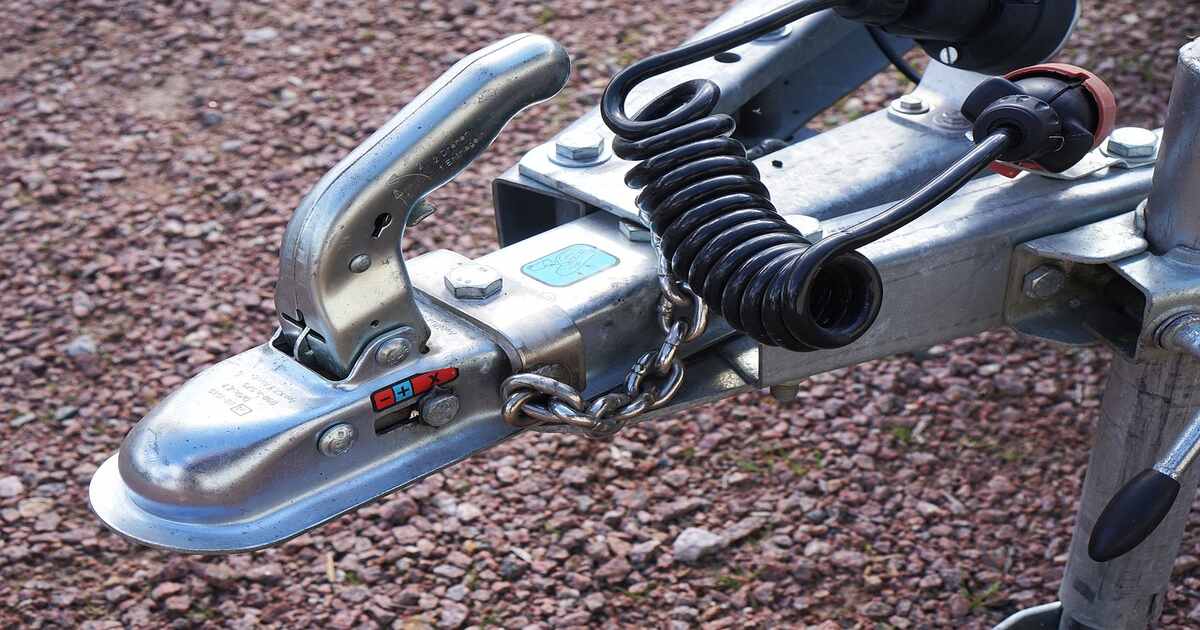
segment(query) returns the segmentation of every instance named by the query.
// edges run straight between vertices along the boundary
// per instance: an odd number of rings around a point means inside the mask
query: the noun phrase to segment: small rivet
[[[361,273],[367,270],[371,265],[371,259],[369,255],[365,254],[359,254],[352,259],[349,265],[350,270],[355,273]]]
[[[403,337],[398,337],[389,340],[380,345],[376,352],[376,358],[378,363],[384,367],[388,367],[396,365],[405,360],[411,352],[412,346],[411,341]]]
[[[352,425],[345,423],[339,423],[328,428],[320,436],[318,446],[321,453],[329,457],[337,457],[347,452],[356,440],[357,432]]]

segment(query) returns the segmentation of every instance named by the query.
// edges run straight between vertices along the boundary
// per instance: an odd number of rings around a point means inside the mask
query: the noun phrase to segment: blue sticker
[[[406,400],[414,396],[414,393],[411,381],[407,380],[392,386],[395,394],[395,398],[397,402]]]
[[[526,264],[521,269],[524,274],[544,284],[555,287],[565,287],[597,274],[618,264],[618,258],[593,246],[585,244],[574,244]]]

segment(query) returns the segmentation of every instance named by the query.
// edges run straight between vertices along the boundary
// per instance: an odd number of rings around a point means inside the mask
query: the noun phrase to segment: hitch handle
[[[409,341],[417,348],[425,347],[430,331],[415,303],[401,248],[404,228],[424,197],[456,176],[489,146],[508,121],[524,108],[554,96],[565,84],[570,72],[570,59],[558,42],[540,35],[519,33],[462,59],[328,172],[304,198],[285,231],[275,302],[282,330],[275,345],[331,379],[345,379],[361,350],[375,337],[404,326],[410,327]]]
[[[1125,484],[1104,508],[1093,527],[1088,546],[1089,555],[1095,562],[1107,562],[1127,554],[1149,538],[1173,508],[1181,489],[1181,483],[1200,457],[1200,412],[1197,412],[1163,457],[1152,467],[1141,472]],[[1186,313],[1162,325],[1156,335],[1159,346],[1167,350],[1182,353],[1200,360],[1200,313]]]

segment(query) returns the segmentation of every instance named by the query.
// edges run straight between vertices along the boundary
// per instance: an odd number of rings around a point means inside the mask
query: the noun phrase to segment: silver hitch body
[[[489,305],[518,301],[537,327],[505,321],[499,308],[472,315],[468,304],[457,305],[442,280],[448,266],[466,262],[450,252],[434,252],[409,274],[400,245],[405,224],[422,210],[423,197],[455,176],[487,148],[508,121],[522,109],[557,94],[568,78],[571,62],[561,45],[541,35],[521,34],[506,39],[464,58],[330,171],[303,200],[284,235],[276,301],[281,328],[270,342],[206,368],[157,405],[127,436],[119,452],[101,465],[90,485],[91,508],[113,530],[142,544],[185,552],[226,554],[274,545],[488,447],[517,432],[499,418],[501,381],[513,372],[553,363],[582,387],[580,338],[573,321],[548,299],[521,290],[518,281],[487,297]]]
[[[421,348],[431,333],[414,300],[401,249],[403,230],[428,193],[450,181],[489,146],[508,121],[523,108],[554,96],[569,76],[569,59],[560,45],[542,36],[521,33],[463,58],[325,175],[301,202],[284,235],[276,302],[284,345],[291,348],[293,356],[334,378],[344,378],[367,343],[385,332],[405,326],[411,328],[411,342]]]

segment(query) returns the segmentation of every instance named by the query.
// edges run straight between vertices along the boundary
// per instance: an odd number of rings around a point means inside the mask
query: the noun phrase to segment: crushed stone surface
[[[106,531],[88,511],[86,493],[91,474],[154,403],[203,367],[268,340],[274,325],[272,294],[281,236],[292,210],[321,174],[460,57],[513,32],[540,31],[559,39],[574,56],[574,75],[565,93],[520,115],[479,162],[431,198],[442,210],[406,235],[410,254],[443,247],[475,256],[495,247],[489,183],[524,153],[591,107],[616,69],[680,41],[719,12],[723,3],[661,2],[294,2],[117,2],[7,2],[0,15],[0,354],[0,627],[475,628],[661,627],[987,628],[1018,609],[1056,599],[1109,357],[1102,349],[1060,349],[998,331],[812,378],[790,406],[754,393],[628,431],[607,444],[560,436],[525,436],[272,550],[227,557],[180,556],[133,545]],[[1185,0],[1085,0],[1082,20],[1060,59],[1093,68],[1113,84],[1126,124],[1161,126],[1178,46],[1200,33],[1200,5]],[[1167,599],[1161,628],[1200,626],[1200,528],[1192,522]],[[814,121],[825,128],[883,106],[910,87],[893,71],[879,76]],[[693,528],[721,541],[689,563],[674,557]]]

